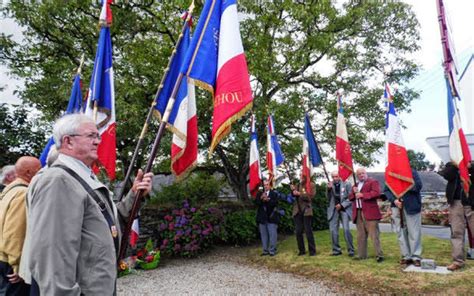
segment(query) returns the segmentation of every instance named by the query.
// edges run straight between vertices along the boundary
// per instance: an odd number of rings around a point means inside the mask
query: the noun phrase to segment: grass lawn
[[[249,250],[248,260],[253,263],[277,270],[302,275],[306,277],[337,283],[338,286],[346,287],[359,292],[364,292],[408,294],[432,293],[447,294],[471,294],[474,290],[474,261],[467,261],[464,269],[449,275],[430,274],[426,273],[404,272],[402,267],[399,263],[400,257],[399,247],[395,233],[381,233],[381,242],[385,260],[382,264],[376,262],[372,243],[369,238],[369,260],[356,261],[347,256],[344,238],[341,230],[340,237],[340,243],[344,254],[340,256],[331,256],[331,247],[329,230],[315,232],[317,255],[313,257],[305,256],[297,256],[297,246],[294,234],[278,242],[278,253],[275,257],[260,256],[261,248],[256,247]],[[423,236],[423,258],[435,259],[437,265],[446,266],[451,263],[451,245],[449,240],[443,240],[429,236]],[[356,234],[353,230],[354,244],[356,245]]]

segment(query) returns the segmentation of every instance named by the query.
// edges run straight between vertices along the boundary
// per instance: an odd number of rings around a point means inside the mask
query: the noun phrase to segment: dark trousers
[[[29,285],[22,281],[18,283],[13,284],[9,282],[7,275],[9,274],[13,274],[13,268],[6,262],[0,261],[0,296],[24,296],[22,295],[29,296]]]
[[[303,236],[303,232],[305,232],[308,243],[309,254],[312,255],[316,254],[315,242],[312,230],[312,216],[305,216],[299,212],[293,217],[295,222],[296,234],[297,243],[300,254],[305,253],[305,245]]]

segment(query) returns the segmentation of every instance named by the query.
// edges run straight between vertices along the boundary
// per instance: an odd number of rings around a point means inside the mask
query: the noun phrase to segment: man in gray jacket
[[[352,202],[348,200],[348,195],[351,191],[351,183],[342,181],[337,171],[331,172],[332,181],[328,183],[327,194],[329,204],[327,210],[327,220],[328,218],[332,242],[332,255],[337,256],[343,254],[339,242],[339,225],[341,220],[343,228],[345,240],[347,245],[348,255],[353,258],[354,252],[353,239],[350,230],[349,221],[351,220],[352,206]]]
[[[123,201],[115,205],[106,186],[99,181],[91,170],[91,165],[98,159],[97,150],[101,138],[94,122],[87,116],[81,114],[65,115],[55,123],[53,133],[54,139],[60,155],[53,165],[31,183],[28,199],[29,203],[29,214],[30,256],[29,266],[33,280],[37,282],[41,295],[114,295],[117,274],[116,257],[120,240],[120,227],[128,218],[133,201],[132,191],[144,190],[147,195],[151,189],[152,174],[138,173],[131,191]]]

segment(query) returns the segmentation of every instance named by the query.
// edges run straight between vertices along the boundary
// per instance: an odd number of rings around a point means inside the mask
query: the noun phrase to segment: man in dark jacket
[[[306,234],[308,245],[309,256],[316,256],[316,251],[315,240],[313,235],[312,224],[313,214],[312,201],[315,195],[315,184],[311,182],[311,188],[310,192],[307,192],[303,185],[293,184],[290,185],[291,192],[287,197],[293,201],[292,215],[295,225],[296,237],[299,253],[298,251],[298,256],[306,255],[303,232]]]
[[[256,197],[255,201],[258,207],[256,217],[259,228],[262,244],[263,251],[261,255],[263,256],[268,255],[273,256],[276,254],[277,234],[277,229],[280,216],[277,206],[278,202],[279,194],[271,188],[270,182],[266,180],[264,183],[264,192],[259,192]]]
[[[465,194],[462,185],[458,167],[450,161],[439,174],[445,178],[448,182],[446,188],[446,195],[449,206],[449,220],[451,227],[451,232],[452,254],[453,263],[446,268],[452,271],[462,268],[465,260],[464,243],[466,224],[468,224],[471,229],[474,229],[474,214],[471,201],[468,194]]]
[[[469,247],[466,258],[470,260],[474,260],[474,229],[470,229],[468,225],[467,232],[468,230]],[[469,170],[470,179],[471,183],[469,193],[469,198],[472,205],[474,205],[474,167],[472,161]]]
[[[395,230],[398,236],[398,240],[402,257],[399,264],[413,264],[416,266],[420,266],[422,249],[421,240],[421,196],[422,182],[416,170],[412,169],[412,173],[414,181],[415,182],[412,188],[408,191],[399,199],[397,199],[385,184],[384,194],[391,203],[392,219],[394,223]]]

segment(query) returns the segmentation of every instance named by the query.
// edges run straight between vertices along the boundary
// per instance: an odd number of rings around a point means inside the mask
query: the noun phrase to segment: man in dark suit
[[[352,189],[350,183],[342,181],[337,171],[331,172],[332,181],[328,183],[327,192],[327,196],[329,204],[327,210],[327,219],[328,219],[332,243],[332,256],[337,256],[343,254],[339,242],[339,226],[341,222],[343,229],[349,257],[353,257],[354,251],[353,240],[349,225],[352,214],[352,203],[347,199]]]
[[[271,189],[271,185],[269,181],[265,179],[264,184],[264,192],[259,192],[256,197],[255,202],[258,206],[257,213],[257,225],[258,223],[261,238],[263,251],[261,255],[263,256],[268,255],[273,256],[276,254],[277,234],[277,229],[280,216],[277,206],[278,202],[279,194],[275,191]]]
[[[357,231],[358,259],[367,259],[367,238],[370,237],[373,242],[376,255],[376,261],[381,262],[384,260],[379,237],[379,221],[382,216],[377,201],[380,196],[380,188],[379,184],[375,179],[369,178],[365,169],[366,168],[360,168],[356,171],[358,182],[352,189],[348,199],[352,201],[352,208],[353,212],[352,216],[353,220],[357,227]]]

